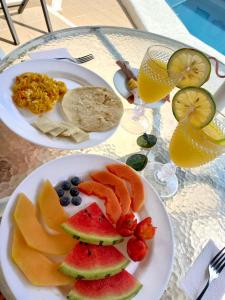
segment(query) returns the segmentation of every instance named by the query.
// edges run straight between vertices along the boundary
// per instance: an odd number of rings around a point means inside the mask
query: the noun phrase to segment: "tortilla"
[[[100,87],[85,86],[80,88],[73,89],[67,92],[64,96],[62,102],[62,108],[68,120],[83,130],[88,132],[97,131],[105,131],[117,126],[122,116],[123,112],[123,105],[119,97],[112,91],[108,89]]]

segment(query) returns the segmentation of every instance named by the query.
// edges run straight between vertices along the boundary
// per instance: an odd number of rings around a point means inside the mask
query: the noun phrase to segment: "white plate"
[[[0,75],[0,96],[1,100],[0,109],[0,117],[7,127],[23,138],[40,145],[53,148],[66,149],[80,149],[94,146],[101,143],[110,137],[115,132],[116,128],[103,132],[94,132],[90,133],[90,139],[81,143],[74,143],[71,139],[52,137],[42,133],[29,124],[38,117],[25,109],[17,108],[12,99],[12,92],[11,88],[16,76],[26,72],[35,72],[48,74],[50,76],[65,83],[69,89],[85,85],[90,85],[104,87],[111,89],[110,85],[103,79],[95,73],[79,65],[73,63],[62,61],[53,60],[53,59],[51,60],[31,60],[20,63],[9,68]],[[50,119],[63,120],[60,103],[55,105],[54,109],[46,114]]]
[[[43,288],[32,286],[13,263],[10,257],[12,218],[12,214],[17,196],[20,192],[24,192],[33,202],[37,194],[37,188],[44,179],[49,179],[54,185],[61,180],[66,179],[72,175],[77,175],[84,179],[90,171],[103,169],[108,163],[119,162],[106,157],[96,155],[84,154],[78,154],[63,157],[49,162],[36,169],[19,185],[11,196],[4,212],[1,224],[0,233],[1,246],[0,249],[0,261],[6,281],[12,292],[17,300],[63,300],[62,294],[55,288]],[[150,246],[150,250],[148,256],[140,263],[131,262],[127,269],[143,284],[143,288],[135,298],[135,300],[142,300],[146,299],[153,300],[158,300],[161,296],[167,285],[172,269],[174,246],[173,235],[169,219],[165,209],[159,197],[147,181],[143,178],[143,182],[145,190],[145,206],[137,216],[139,220],[149,215],[152,217],[153,223],[157,228],[157,232],[153,241]],[[83,205],[96,200],[104,210],[102,202],[95,197],[82,195]],[[71,214],[77,212],[80,207],[71,207],[69,209]],[[126,253],[125,249],[126,243],[124,242],[122,246],[124,247],[123,252]]]

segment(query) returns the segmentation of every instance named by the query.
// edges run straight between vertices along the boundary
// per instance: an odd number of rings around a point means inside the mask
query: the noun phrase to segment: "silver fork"
[[[224,268],[225,266],[225,252],[223,252],[225,248],[224,246],[218,253],[211,261],[209,264],[208,268],[209,274],[209,278],[206,284],[206,285],[202,291],[199,295],[196,300],[200,300],[202,298],[211,282],[217,278],[219,277],[219,275]]]
[[[61,60],[68,60],[74,63],[81,64],[89,61],[95,58],[94,57],[92,54],[89,54],[84,56],[76,58],[72,58],[64,57],[56,58],[54,59]]]

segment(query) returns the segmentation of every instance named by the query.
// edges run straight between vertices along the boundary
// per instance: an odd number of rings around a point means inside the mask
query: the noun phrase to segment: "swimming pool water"
[[[187,28],[189,32],[204,42],[216,49],[223,54],[225,54],[225,0],[165,0],[175,12]]]

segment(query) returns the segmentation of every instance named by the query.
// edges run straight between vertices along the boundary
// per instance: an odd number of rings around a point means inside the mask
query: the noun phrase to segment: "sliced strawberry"
[[[121,216],[116,225],[116,229],[118,233],[125,237],[130,236],[133,234],[135,229],[137,225],[137,220],[135,219],[135,215],[132,213],[128,213],[130,214],[123,215]]]
[[[155,234],[156,230],[156,227],[153,226],[151,222],[152,222],[152,219],[149,217],[146,218],[137,224],[134,234],[137,238],[144,240],[149,240],[153,238]]]

